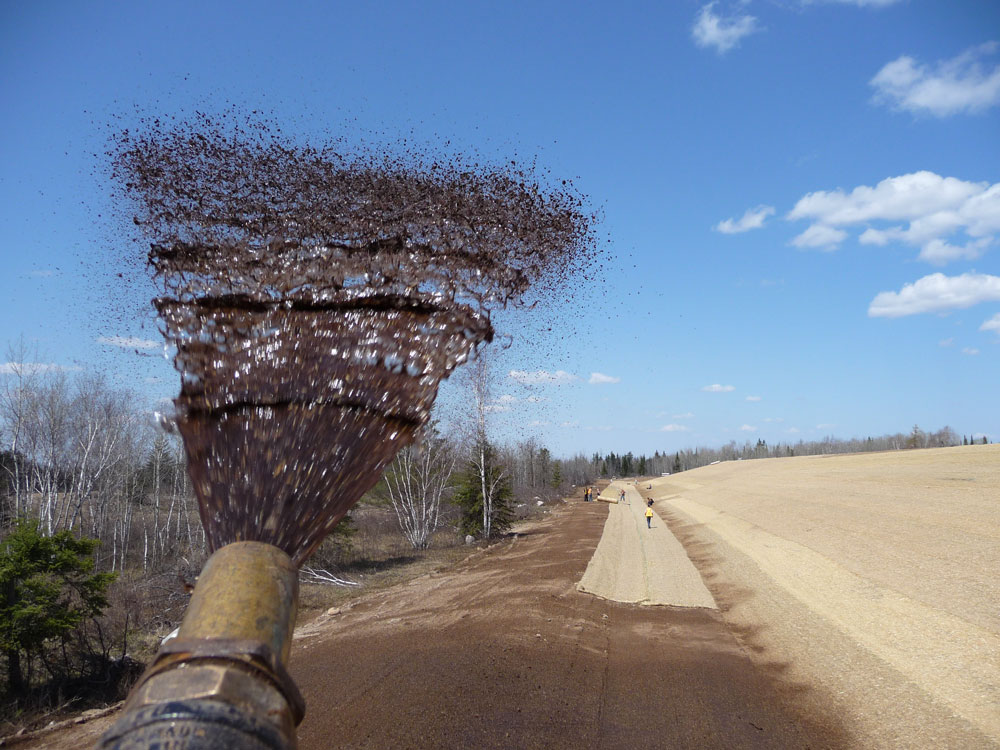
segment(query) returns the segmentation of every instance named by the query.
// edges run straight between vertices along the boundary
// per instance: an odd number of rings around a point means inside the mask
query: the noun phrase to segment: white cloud
[[[540,370],[532,372],[515,370],[509,371],[509,377],[520,383],[529,385],[540,384],[554,384],[558,385],[570,383],[578,379],[577,376],[562,370],[551,372]]]
[[[760,30],[756,17],[747,14],[724,17],[715,13],[714,8],[717,3],[712,2],[702,7],[692,29],[692,36],[697,46],[714,48],[721,55],[739,44],[741,38]]]
[[[899,292],[884,291],[877,294],[870,304],[868,312],[869,317],[885,317],[894,318],[917,314],[967,308],[980,303],[990,301],[1000,301],[1000,277],[991,275],[971,273],[951,277],[936,273],[924,277],[910,284],[905,284]]]
[[[757,430],[757,428],[748,424],[743,424],[740,428],[741,432],[742,431],[752,432]]]
[[[971,182],[952,177],[944,177],[929,171],[921,171],[884,179],[875,186],[860,185],[847,193],[841,189],[808,193],[797,202],[786,218],[790,220],[808,219],[814,222],[791,242],[794,246],[833,249],[848,236],[843,227],[865,226],[858,238],[861,244],[884,246],[890,242],[899,241],[921,248],[919,259],[936,264],[943,264],[956,259],[973,259],[983,254],[1000,230],[1000,183]],[[948,238],[963,230],[969,241],[957,243],[949,242]],[[888,226],[872,226],[871,222],[887,222]]]
[[[978,355],[980,352],[977,348],[966,347],[961,350],[963,354],[973,356]]]
[[[845,231],[821,224],[814,224],[791,240],[791,245],[801,248],[818,248],[832,250],[848,235]]]
[[[702,387],[701,390],[707,392],[730,392],[735,390],[735,386],[729,385],[714,384]]]
[[[524,399],[527,403],[538,403],[548,400],[544,397],[532,395]]]
[[[672,419],[692,419],[695,415],[691,412],[680,414],[676,414],[672,415]]]
[[[161,347],[164,344],[160,341],[144,339],[137,337],[109,336],[111,337],[101,336],[96,339],[97,343],[123,348],[142,349],[153,349]]]
[[[725,234],[731,234],[740,233],[763,227],[765,221],[767,217],[775,213],[775,208],[770,206],[760,205],[752,209],[748,209],[739,220],[727,219],[716,225],[715,230]]]
[[[1000,334],[1000,312],[988,320],[983,322],[983,323],[979,328],[980,331],[994,331]]]
[[[902,56],[884,66],[869,83],[876,91],[874,101],[898,109],[918,113],[927,112],[940,118],[962,112],[975,113],[1000,103],[1000,64],[983,66],[980,60],[997,52],[997,42],[989,42],[967,50],[953,59],[940,61],[932,66],[917,63],[911,56]]]
[[[993,237],[986,237],[960,246],[952,245],[941,239],[933,239],[924,245],[918,257],[935,265],[944,265],[953,260],[961,259],[974,260],[982,256],[986,249],[993,241]]]
[[[660,428],[660,431],[669,432],[678,432],[687,431],[690,429],[686,426],[677,424],[667,424]]]
[[[517,398],[509,394],[505,394],[500,396],[497,400],[498,404],[499,403],[507,404],[516,402]]]
[[[758,402],[762,400],[762,397],[758,396],[750,395],[748,395],[745,400],[749,402]]]
[[[14,362],[8,362],[0,364],[0,374],[14,374],[19,372],[24,375],[31,375],[49,372],[63,372],[80,371],[82,368],[78,366],[67,366],[50,363],[22,362],[18,363]]]
[[[550,422],[539,420],[535,420],[528,423],[527,426],[531,427],[535,427],[548,426]]]
[[[620,382],[621,378],[604,374],[597,372],[592,372],[588,382],[590,384],[611,384]]]
[[[792,427],[786,430],[787,433],[792,434],[797,434],[801,431],[798,428]]]
[[[561,423],[560,426],[570,428],[579,427],[579,421],[567,421]]]
[[[953,346],[954,342],[954,338],[947,338],[939,341],[939,347],[949,347]]]
[[[510,407],[505,405],[499,404],[493,404],[491,405],[487,405],[483,407],[484,412],[491,413],[498,413],[509,412],[511,411]]]
[[[772,418],[768,417],[770,418],[765,418],[763,421],[766,423],[782,423],[784,422],[784,418]]]

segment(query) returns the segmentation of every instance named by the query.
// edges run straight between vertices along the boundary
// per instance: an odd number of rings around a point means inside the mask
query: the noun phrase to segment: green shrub
[[[108,604],[107,591],[115,577],[114,573],[95,573],[93,553],[99,541],[75,537],[68,530],[49,536],[43,535],[37,523],[22,520],[0,544],[0,648],[8,663],[8,689],[13,696],[24,695],[29,688],[30,674],[26,675],[33,659],[38,658],[52,672],[52,665],[60,660],[51,658],[49,652],[64,644],[85,621],[97,617]]]

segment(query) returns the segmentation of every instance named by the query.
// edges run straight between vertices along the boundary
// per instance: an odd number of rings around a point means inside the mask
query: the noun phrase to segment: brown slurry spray
[[[173,417],[183,438],[203,522],[212,550],[233,541],[252,540],[276,544],[300,564],[354,503],[376,482],[382,469],[427,420],[441,380],[493,337],[490,311],[524,300],[527,291],[552,293],[594,262],[593,218],[570,183],[540,177],[533,166],[483,164],[405,146],[353,151],[337,141],[319,147],[295,142],[262,116],[227,114],[164,123],[154,118],[114,136],[110,153],[118,200],[130,213],[148,247],[148,266],[160,292],[154,303],[182,382]]]

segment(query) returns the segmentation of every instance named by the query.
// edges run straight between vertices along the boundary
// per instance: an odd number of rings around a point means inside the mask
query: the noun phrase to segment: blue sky
[[[610,249],[605,276],[581,289],[571,305],[554,316],[501,317],[514,343],[492,356],[496,429],[501,436],[535,436],[558,454],[609,450],[647,452],[762,438],[770,443],[906,431],[914,424],[1000,439],[996,392],[1000,362],[1000,6],[995,2],[763,0],[709,3],[674,0],[664,3],[255,3],[59,3],[4,3],[0,13],[0,232],[4,271],[0,279],[0,345],[22,337],[39,351],[37,363],[53,368],[107,368],[153,401],[175,394],[180,380],[160,354],[145,290],[121,290],[107,249],[122,237],[110,219],[98,160],[108,128],[137,109],[150,114],[188,113],[233,105],[267,110],[296,132],[376,139],[405,135],[492,155],[537,155],[540,166],[572,178],[603,215],[599,233]],[[444,398],[458,398],[458,383],[448,383]]]

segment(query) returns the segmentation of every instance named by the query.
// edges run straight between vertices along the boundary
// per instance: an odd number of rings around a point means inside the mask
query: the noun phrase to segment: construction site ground
[[[353,748],[984,748],[1000,746],[1000,595],[1000,446],[978,446],[938,450],[722,463],[669,477],[611,484],[602,497],[613,501],[624,487],[628,503],[569,501],[499,543],[474,551],[460,564],[385,590],[364,594],[298,628],[290,669],[309,705],[298,739],[302,749]],[[114,715],[54,734],[24,747],[86,747]],[[646,497],[654,499],[650,529],[644,519]]]

